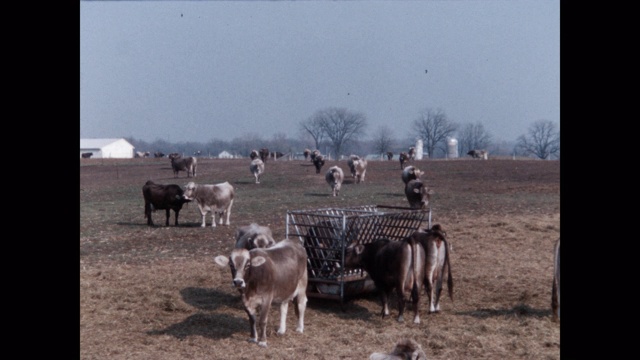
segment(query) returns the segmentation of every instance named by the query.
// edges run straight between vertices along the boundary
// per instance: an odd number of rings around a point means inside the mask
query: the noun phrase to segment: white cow
[[[336,166],[331,166],[333,167],[329,168],[325,175],[326,182],[331,186],[333,196],[338,196],[344,177],[343,171],[340,167]]]
[[[265,167],[264,163],[261,159],[257,158],[256,158],[251,161],[250,166],[250,170],[253,175],[254,175],[256,184],[259,184],[261,176],[264,172]]]
[[[212,221],[212,227],[216,227],[216,213],[219,213],[219,225],[230,225],[230,214],[233,203],[235,191],[232,185],[228,182],[217,184],[197,184],[193,182],[189,182],[186,186],[184,194],[184,198],[189,201],[194,200],[197,202],[202,218],[202,227],[206,227],[206,214],[211,211]],[[226,213],[226,222],[222,220]]]

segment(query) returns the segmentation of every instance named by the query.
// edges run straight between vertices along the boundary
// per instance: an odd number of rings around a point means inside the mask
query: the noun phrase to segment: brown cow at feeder
[[[306,293],[308,280],[307,265],[307,257],[305,249],[299,240],[287,238],[268,248],[257,248],[250,250],[243,248],[234,248],[228,258],[219,254],[214,260],[217,265],[223,267],[230,266],[233,286],[240,292],[244,308],[249,318],[251,338],[248,340],[262,347],[267,347],[267,329],[268,317],[272,303],[280,304],[280,321],[277,334],[282,335],[286,333],[286,319],[289,302],[293,301],[298,321],[296,331],[300,333],[304,332],[304,317],[307,301]]]

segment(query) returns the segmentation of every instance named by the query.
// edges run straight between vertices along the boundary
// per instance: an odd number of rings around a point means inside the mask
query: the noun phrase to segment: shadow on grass
[[[551,309],[535,309],[523,304],[519,304],[509,309],[480,309],[473,311],[459,312],[455,312],[456,315],[466,315],[481,319],[495,317],[528,317],[543,318],[551,316]]]
[[[331,299],[319,298],[308,296],[307,308],[312,309],[321,313],[331,313],[343,319],[370,319],[377,316],[378,314],[372,312],[367,308],[357,304],[355,300],[366,300],[379,302],[378,295],[367,294],[347,297],[342,302],[338,299]]]
[[[181,296],[186,303],[201,310],[206,310],[208,311],[215,310],[221,306],[229,306],[231,307],[242,306],[240,294],[231,294],[214,289],[191,287],[180,290]]]
[[[196,314],[186,318],[180,322],[163,329],[146,331],[148,335],[169,335],[182,340],[190,336],[202,336],[207,338],[218,339],[231,337],[234,333],[241,332],[247,332],[248,337],[247,327],[248,319],[226,314]]]
[[[178,226],[175,226],[173,220],[170,221],[170,225],[166,227],[164,220],[160,223],[154,220],[154,225],[150,226],[146,222],[116,222],[116,224],[120,226],[137,227],[147,227],[152,229],[159,228],[175,227],[180,228],[193,228],[202,226],[200,222],[180,222]],[[206,224],[209,226],[211,223]]]
[[[330,193],[304,193],[304,196],[321,197],[329,197],[333,195],[329,192]]]

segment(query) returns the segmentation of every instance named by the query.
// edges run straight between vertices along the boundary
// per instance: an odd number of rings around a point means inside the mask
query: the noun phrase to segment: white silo
[[[447,141],[448,154],[447,155],[448,158],[457,158],[459,157],[458,152],[458,140],[454,138],[449,138]]]
[[[415,155],[415,159],[418,160],[422,160],[423,158],[423,142],[421,139],[417,139],[416,141],[415,150],[416,151]]]

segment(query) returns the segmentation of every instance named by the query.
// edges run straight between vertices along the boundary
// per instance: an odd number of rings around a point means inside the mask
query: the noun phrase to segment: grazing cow
[[[183,197],[184,191],[179,185],[173,184],[166,185],[153,183],[155,182],[150,180],[145,183],[142,189],[145,204],[144,209],[147,220],[147,225],[154,226],[152,218],[152,212],[164,209],[166,210],[166,226],[169,226],[170,210],[174,210],[175,216],[175,226],[178,226],[178,219],[179,213],[184,203],[190,201]]]
[[[348,165],[353,179],[354,178],[355,180],[356,174],[356,170],[354,162],[357,160],[360,160],[360,157],[357,155],[353,155],[353,154],[349,156]]]
[[[326,182],[331,186],[332,194],[334,197],[338,195],[343,181],[344,179],[344,175],[343,171],[340,167],[336,166],[331,166],[328,170],[325,175]]]
[[[260,178],[264,171],[265,166],[263,161],[260,159],[256,158],[251,161],[250,166],[250,170],[253,175],[254,175],[255,179],[255,183],[258,184],[260,183]]]
[[[325,156],[317,154],[319,155],[315,155],[314,158],[313,163],[316,169],[316,173],[318,174],[322,171],[321,170],[325,163],[324,157]]]
[[[407,154],[409,157],[409,159],[414,160],[415,158],[416,150],[415,152],[415,147],[411,146],[413,147],[410,147],[408,152]]]
[[[405,152],[401,152],[399,156],[400,165],[401,169],[404,169],[404,164],[410,160],[409,155]]]
[[[405,185],[411,180],[416,180],[420,178],[420,176],[424,174],[424,172],[419,170],[419,169],[412,165],[405,167],[402,173],[401,177]]]
[[[155,152],[154,155],[155,158],[161,158],[165,156],[165,154],[161,152],[157,151],[159,152]]]
[[[249,155],[252,160],[256,159],[256,158],[260,157],[260,155],[258,151],[254,149],[254,150],[251,151],[250,155]]]
[[[266,162],[269,157],[269,152],[268,148],[261,148],[259,152],[260,159],[264,162]]]
[[[405,339],[398,341],[393,350],[389,353],[381,353],[375,352],[370,355],[369,360],[427,360],[426,354],[424,352],[420,344],[415,341],[411,339]]]
[[[84,152],[86,153],[82,153],[81,156],[83,158],[89,158],[94,154],[91,152]]]
[[[231,184],[227,182],[216,184],[196,184],[190,181],[186,186],[184,194],[184,198],[190,201],[194,199],[197,203],[202,217],[202,222],[201,227],[206,227],[206,214],[211,211],[212,222],[211,226],[216,228],[216,213],[219,213],[219,225],[230,225],[230,214],[234,199],[235,190]],[[223,222],[223,218],[226,213],[226,221]]]
[[[387,155],[386,153],[388,161],[392,160],[393,156],[393,152],[387,152]]]
[[[235,237],[236,241],[235,248],[245,248],[248,250],[255,248],[265,248],[273,246],[276,243],[273,237],[271,229],[267,226],[262,226],[252,222],[250,225],[243,226],[238,228],[235,233]]]
[[[320,151],[316,149],[317,150],[312,151],[310,154],[310,158],[311,162],[314,162],[316,157],[317,156],[321,155]]]
[[[305,149],[303,153],[305,159],[306,161],[309,157],[311,153],[311,150],[307,149]]]
[[[409,180],[405,187],[405,194],[409,203],[409,207],[416,209],[427,209],[428,205],[429,205],[430,197],[434,192],[433,190],[428,188],[421,180],[417,179],[415,180]]]
[[[444,276],[446,270],[448,294],[453,302],[453,281],[449,257],[450,246],[446,239],[446,234],[439,224],[434,224],[430,230],[420,230],[411,235],[415,242],[420,244],[424,250],[426,258],[424,269],[424,283],[426,292],[429,298],[429,314],[441,311],[439,302],[442,289]]]
[[[355,169],[355,173],[356,183],[364,182],[366,172],[367,164],[367,160],[365,159],[361,159],[359,160],[355,160],[353,163]]]
[[[135,157],[138,158],[146,158],[150,156],[150,153],[148,152],[141,152],[139,151],[135,153]]]
[[[380,294],[383,307],[381,314],[383,318],[389,314],[389,297],[392,291],[396,289],[399,315],[396,319],[400,322],[404,321],[403,315],[406,304],[411,298],[415,312],[413,323],[419,324],[420,320],[418,303],[424,277],[425,254],[423,248],[410,237],[396,241],[384,238],[378,239],[370,243],[351,245],[346,249],[344,263],[345,268],[363,268],[370,276]]]
[[[168,156],[168,158],[173,159],[178,159],[182,157],[183,156],[179,153],[170,153]]]
[[[554,270],[552,288],[552,299],[551,303],[553,318],[554,322],[560,320],[560,238],[554,243],[554,262],[553,266]]]
[[[272,303],[280,304],[280,321],[277,333],[282,336],[286,331],[286,318],[289,302],[293,301],[298,319],[297,332],[304,333],[304,317],[307,301],[306,291],[308,280],[306,251],[299,240],[287,238],[268,248],[258,248],[250,250],[243,248],[234,248],[228,258],[220,255],[214,259],[217,265],[223,267],[230,266],[234,287],[240,292],[245,310],[248,314],[251,332],[250,342],[258,343],[260,347],[267,347],[267,328],[268,316]]]
[[[179,171],[187,171],[187,178],[191,176],[196,177],[197,158],[193,157],[181,158],[177,158],[173,157],[175,158],[171,158],[171,163],[174,175],[174,177],[179,177]]]
[[[474,150],[470,150],[470,151],[466,153],[475,159],[476,158],[481,159],[488,160],[488,152],[485,150]]]

